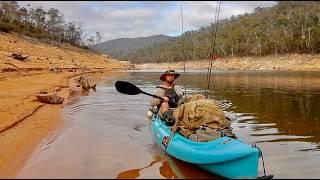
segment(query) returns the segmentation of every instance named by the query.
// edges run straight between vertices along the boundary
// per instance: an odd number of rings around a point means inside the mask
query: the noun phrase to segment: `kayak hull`
[[[260,153],[258,149],[253,147],[238,140],[228,137],[222,137],[212,141],[206,142],[196,142],[184,137],[178,133],[174,133],[166,149],[162,142],[164,137],[170,135],[169,127],[156,115],[153,115],[151,122],[151,131],[154,139],[160,148],[173,157],[186,162],[194,164],[207,171],[227,178],[236,179],[256,179],[258,172],[258,164]]]

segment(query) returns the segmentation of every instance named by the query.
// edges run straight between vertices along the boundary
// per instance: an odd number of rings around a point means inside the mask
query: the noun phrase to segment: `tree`
[[[91,37],[87,39],[87,42],[89,46],[91,46],[95,44],[95,38],[96,37],[92,36]]]
[[[17,12],[16,14],[17,16],[17,21],[23,24],[24,25],[26,25],[28,22],[28,18],[29,16],[28,11],[25,7],[21,7]]]
[[[47,12],[42,9],[42,7],[38,7],[35,9],[32,8],[30,12],[30,18],[32,19],[30,19],[33,26],[39,29],[43,29],[44,30],[46,26],[46,16]]]
[[[2,12],[1,14],[2,14],[1,20],[2,22],[5,18],[6,19],[8,23],[12,23],[15,19],[16,17],[16,13],[19,7],[19,6],[17,1],[1,1],[1,8]]]
[[[50,8],[47,13],[48,17],[46,24],[47,24],[47,30],[49,34],[50,38],[51,39],[55,39],[53,38],[59,37],[58,34],[62,29],[63,24],[64,22],[63,18],[63,14],[61,14],[59,10],[54,8]]]
[[[100,42],[102,39],[103,38],[103,34],[97,31],[96,33],[95,40],[95,44],[101,43]]]

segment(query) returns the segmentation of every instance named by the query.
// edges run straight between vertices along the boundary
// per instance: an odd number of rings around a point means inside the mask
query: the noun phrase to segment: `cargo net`
[[[210,99],[206,99],[204,95],[198,94],[192,94],[194,95],[184,97],[180,102],[180,105],[172,112],[176,122],[172,128],[172,132],[178,132],[184,136],[194,141],[203,142],[211,141],[221,137],[226,136],[236,138],[230,126],[231,122],[226,118],[224,113],[215,100]]]

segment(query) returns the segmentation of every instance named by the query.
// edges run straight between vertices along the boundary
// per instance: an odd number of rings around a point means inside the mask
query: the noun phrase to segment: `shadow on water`
[[[180,161],[167,155],[162,152],[159,152],[159,155],[157,159],[149,164],[149,165],[142,168],[136,169],[132,169],[122,172],[118,174],[117,179],[130,179],[141,178],[142,171],[148,168],[152,168],[153,165],[159,164],[160,167],[156,167],[152,169],[152,173],[156,173],[157,170],[159,174],[160,174],[162,178],[171,179],[181,179],[179,178],[188,179],[222,179],[224,178],[207,172],[206,172],[192,164]]]
[[[138,169],[133,169],[123,172],[122,172],[118,175],[116,179],[134,179],[139,177],[140,175],[140,171],[142,171],[144,169],[148,168],[152,166],[156,163],[160,163],[162,164],[160,168],[159,169],[159,173],[160,173],[162,177],[169,179],[174,179],[178,178],[176,174],[173,172],[168,163],[169,162],[156,161],[152,161],[148,166]]]

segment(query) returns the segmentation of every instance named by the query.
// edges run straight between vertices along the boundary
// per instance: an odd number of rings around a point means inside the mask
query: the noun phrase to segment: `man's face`
[[[170,74],[167,74],[165,78],[166,82],[171,83],[173,83],[174,79],[174,75]]]

